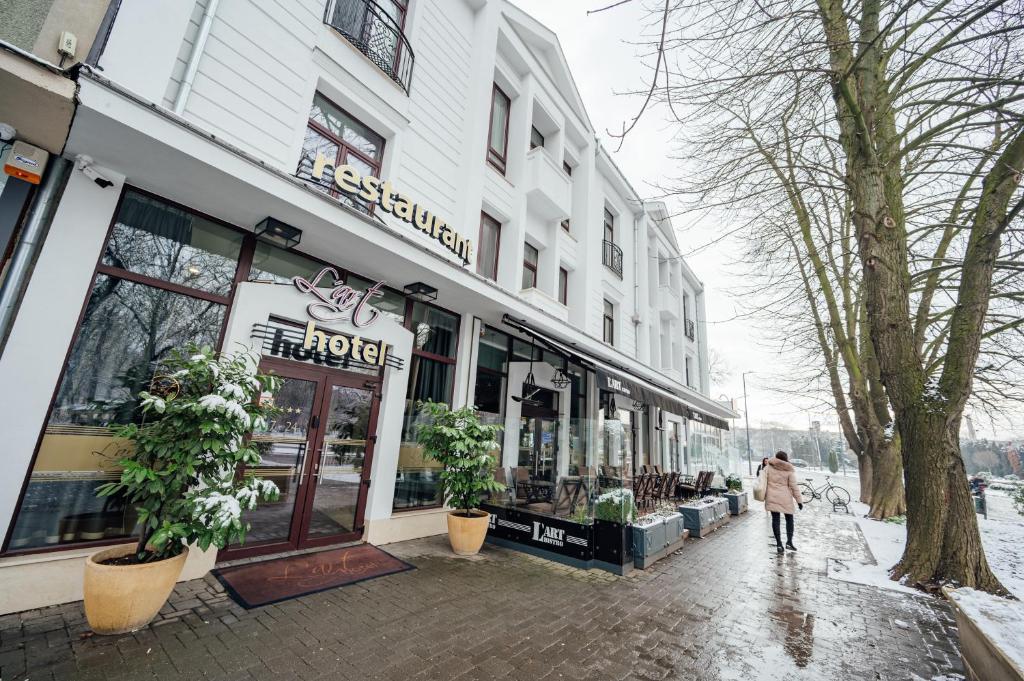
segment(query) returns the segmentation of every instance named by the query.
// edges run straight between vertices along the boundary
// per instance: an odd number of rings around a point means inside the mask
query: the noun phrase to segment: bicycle
[[[834,506],[841,505],[847,505],[851,499],[850,493],[845,489],[832,483],[830,476],[826,476],[826,483],[815,489],[810,483],[814,481],[808,477],[807,481],[799,484],[800,490],[806,504],[814,500],[824,498]]]

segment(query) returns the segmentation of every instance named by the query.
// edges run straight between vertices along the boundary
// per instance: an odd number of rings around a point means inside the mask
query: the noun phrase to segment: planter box
[[[716,529],[727,521],[729,509],[729,503],[723,498],[717,498],[706,502],[697,502],[678,506],[678,511],[683,515],[685,528],[690,531],[690,536],[699,537],[705,536]]]
[[[666,555],[666,525],[659,516],[653,522],[632,525],[633,555],[634,566],[643,570]]]
[[[671,553],[681,548],[685,539],[689,536],[689,532],[685,527],[685,522],[683,516],[678,513],[673,513],[664,518],[666,529],[666,553]]]
[[[942,590],[952,606],[955,614],[960,642],[960,650],[967,677],[972,681],[1024,681],[1024,655],[1016,645],[1020,640],[1014,636],[993,637],[987,632],[998,622],[1004,628],[1013,626],[998,621],[1012,621],[1020,618],[1021,612],[1011,612],[1012,608],[1024,610],[1024,606],[1017,601],[995,602],[992,606],[958,602],[958,590],[945,586]],[[988,628],[984,622],[987,610],[996,610],[999,620],[994,620],[989,612]]]
[[[731,492],[722,495],[728,502],[730,515],[739,515],[747,511],[749,500],[747,492],[743,491]]]
[[[596,567],[620,574],[627,574],[633,567],[633,545],[632,532],[630,526],[595,518],[592,525],[593,535],[593,560]]]

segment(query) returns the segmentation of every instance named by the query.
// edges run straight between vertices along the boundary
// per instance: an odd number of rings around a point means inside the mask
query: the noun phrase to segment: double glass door
[[[242,520],[251,526],[243,545],[229,547],[223,557],[228,559],[354,540],[361,537],[377,418],[379,382],[376,376],[354,375],[275,360],[264,360],[261,370],[282,376],[282,386],[274,397],[278,413],[265,430],[253,433],[251,439],[260,450],[262,462],[247,471],[277,484],[280,494],[278,501],[260,504],[256,509],[243,512]]]

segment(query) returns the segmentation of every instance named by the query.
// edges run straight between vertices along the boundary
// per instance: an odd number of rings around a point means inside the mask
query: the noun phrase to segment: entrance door
[[[282,385],[274,399],[279,412],[264,431],[252,433],[252,439],[260,449],[263,462],[247,471],[277,484],[280,491],[279,499],[243,513],[242,520],[252,525],[244,544],[231,546],[221,556],[230,559],[361,539],[377,418],[379,381],[377,376],[358,375],[266,359],[260,369],[282,376]]]
[[[558,435],[559,420],[558,415],[558,395],[553,391],[542,389],[535,393],[532,404],[522,404],[519,440],[519,455],[518,466],[528,467],[532,479],[554,483],[557,477]]]

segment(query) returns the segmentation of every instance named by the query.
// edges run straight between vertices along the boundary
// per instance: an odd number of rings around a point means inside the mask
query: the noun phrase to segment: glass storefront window
[[[416,429],[421,420],[416,403],[428,400],[451,404],[455,373],[455,361],[459,327],[459,316],[415,301],[405,325],[414,333],[413,353],[409,363],[409,379],[393,505],[396,510],[437,506],[441,504],[439,479],[440,465],[427,458],[416,440]]]
[[[44,434],[9,544],[12,551],[122,537],[131,533],[136,521],[133,510],[121,498],[96,498],[95,488],[118,477],[116,462],[122,455],[124,443],[113,439],[108,426],[138,419],[136,393],[150,383],[154,366],[171,350],[191,341],[215,346],[224,318],[224,305],[101,274],[97,278]]]
[[[220,295],[230,295],[244,235],[207,219],[142,194],[127,192],[123,198],[118,215],[103,254],[102,264],[161,280]]]
[[[387,288],[379,290],[380,295],[376,296],[370,303],[379,310],[399,323],[404,324],[407,300],[404,295]],[[377,283],[350,273],[346,279],[346,283],[358,291],[364,291]]]
[[[290,284],[294,276],[299,276],[309,279],[326,266],[323,263],[293,251],[289,251],[261,241],[255,244],[251,268],[248,277],[248,281],[268,281],[280,284]],[[329,276],[322,279],[319,283],[318,288],[331,288],[335,283]]]
[[[455,315],[419,302],[415,302],[412,311],[410,328],[414,335],[414,348],[419,351],[433,355],[455,359],[458,336],[459,317]]]

